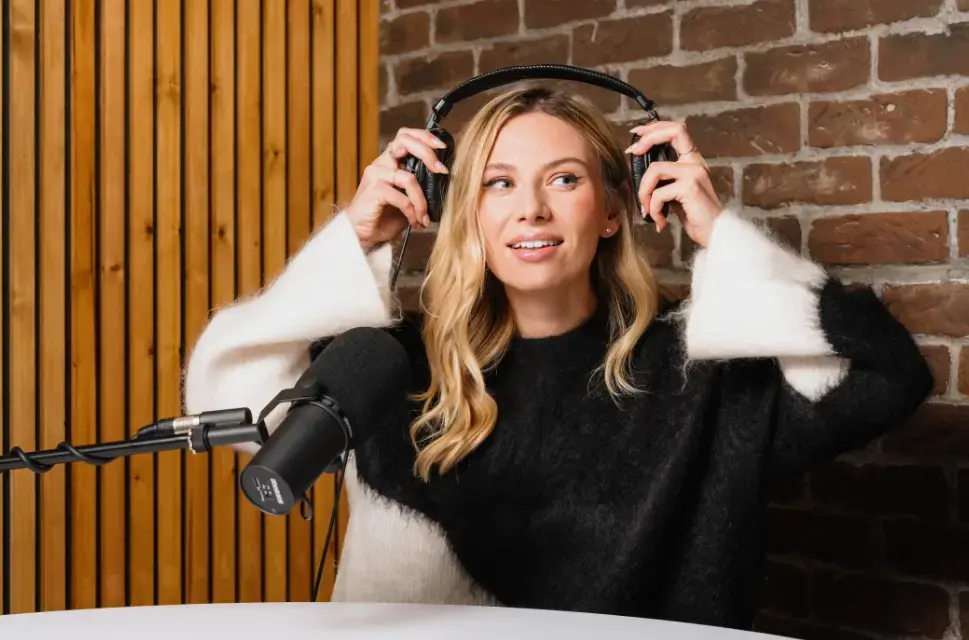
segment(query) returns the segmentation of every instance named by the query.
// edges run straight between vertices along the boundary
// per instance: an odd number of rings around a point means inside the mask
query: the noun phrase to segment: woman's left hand
[[[662,231],[669,223],[662,214],[663,204],[676,200],[682,208],[681,221],[686,232],[699,245],[707,247],[714,221],[724,207],[712,184],[708,166],[692,140],[684,123],[675,121],[654,121],[629,130],[639,135],[640,139],[626,149],[626,153],[643,154],[652,146],[664,143],[670,143],[680,158],[674,162],[654,162],[649,165],[640,185],[638,196],[643,205],[643,212],[655,220],[657,231]],[[672,180],[670,184],[657,188],[658,182]]]

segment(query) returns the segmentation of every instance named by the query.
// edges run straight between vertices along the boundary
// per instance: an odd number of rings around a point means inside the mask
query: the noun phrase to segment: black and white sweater
[[[548,339],[517,339],[487,384],[499,403],[499,422],[488,440],[452,472],[425,485],[412,476],[413,450],[406,433],[414,407],[404,407],[354,452],[347,474],[350,517],[334,593],[334,600],[498,605],[611,613],[743,628],[751,627],[763,569],[765,488],[776,474],[799,473],[877,436],[911,413],[930,392],[932,376],[914,341],[868,288],[849,292],[820,266],[787,250],[739,214],[727,209],[716,221],[709,245],[693,259],[691,297],[674,313],[660,315],[638,345],[633,381],[647,392],[616,406],[600,386],[589,389],[589,374],[604,358],[607,333],[604,307],[578,328]],[[314,343],[355,326],[390,326],[392,318],[389,290],[390,246],[365,255],[342,212],[317,233],[264,292],[217,311],[193,350],[185,379],[188,412],[248,405],[256,415],[280,389],[290,387],[308,365]],[[415,363],[414,390],[425,388],[428,371],[417,325],[409,320],[393,329]],[[272,429],[285,408],[269,416]]]

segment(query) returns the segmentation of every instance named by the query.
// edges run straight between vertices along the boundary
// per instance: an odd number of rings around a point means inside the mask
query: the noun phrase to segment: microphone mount
[[[24,452],[19,446],[14,446],[7,455],[0,456],[0,472],[16,469],[25,468],[37,474],[44,474],[57,464],[81,461],[98,467],[119,458],[135,454],[187,449],[194,454],[207,452],[216,446],[225,446],[252,442],[261,444],[268,440],[268,431],[263,420],[252,423],[251,412],[246,408],[211,413],[217,415],[218,420],[206,420],[203,414],[163,420],[158,423],[143,428],[130,440],[76,447],[66,442],[59,443],[56,448],[29,453]],[[174,425],[170,428],[155,429],[156,425]]]

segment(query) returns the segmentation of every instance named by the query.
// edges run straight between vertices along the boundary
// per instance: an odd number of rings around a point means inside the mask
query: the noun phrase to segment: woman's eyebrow
[[[586,162],[577,157],[570,156],[557,159],[547,163],[541,168],[548,169],[565,163],[574,162],[586,166]],[[486,170],[492,171],[511,171],[515,169],[514,165],[510,163],[500,162],[495,163],[491,163],[486,166]]]

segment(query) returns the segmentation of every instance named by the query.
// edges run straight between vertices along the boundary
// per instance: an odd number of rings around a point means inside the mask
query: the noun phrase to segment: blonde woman
[[[441,142],[422,129],[403,129],[366,171],[353,201],[312,238],[266,291],[218,311],[193,350],[185,384],[188,411],[249,405],[254,414],[305,370],[316,342],[358,325],[389,327],[407,348],[415,371],[412,399],[355,449],[347,472],[350,518],[335,588],[334,600],[498,605],[611,613],[750,629],[762,578],[765,489],[777,475],[801,473],[883,433],[918,407],[932,387],[931,373],[912,339],[869,290],[847,290],[816,264],[789,251],[718,199],[702,156],[682,123],[659,121],[636,128],[642,139],[625,151],[614,143],[608,122],[589,102],[575,95],[525,85],[494,98],[469,122],[457,144],[443,216],[429,261],[419,317],[400,318],[388,287],[393,239],[408,226],[426,225],[426,202],[413,176],[398,167],[409,153],[431,166]],[[665,302],[632,229],[639,214],[638,199],[663,233],[662,203],[677,200],[686,231],[700,246],[693,263],[691,297],[678,307]],[[664,142],[672,143],[680,160],[651,165],[637,194],[632,193],[628,156]]]

